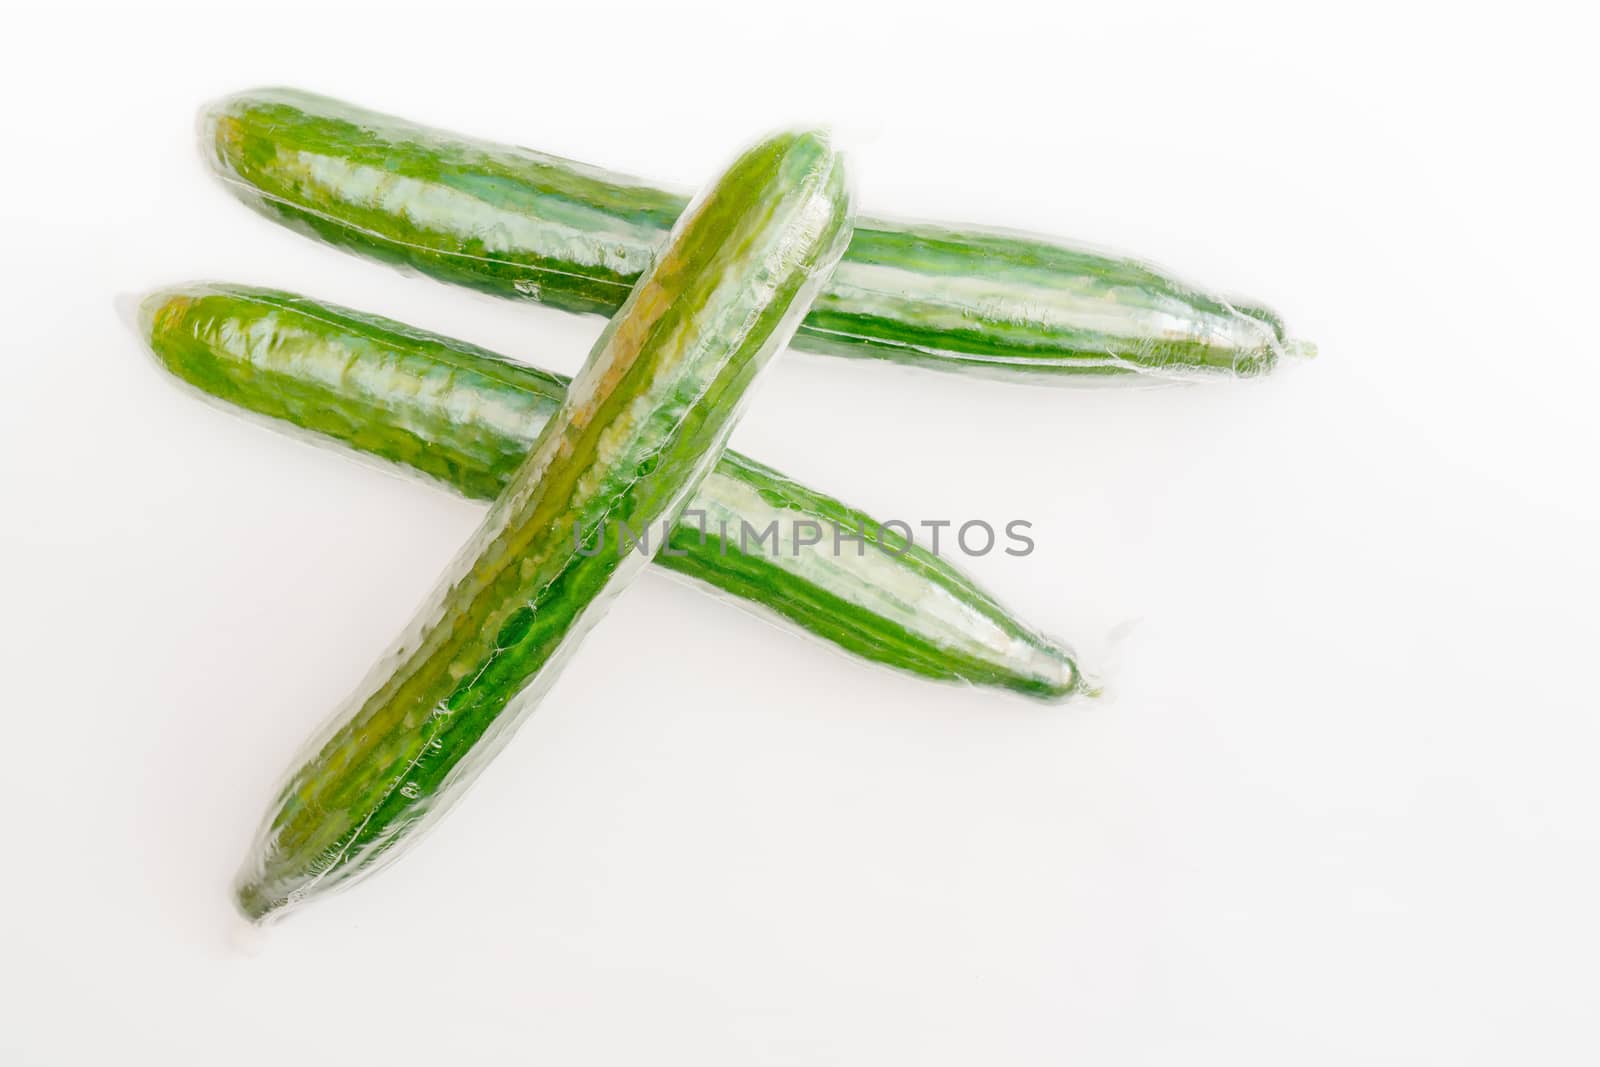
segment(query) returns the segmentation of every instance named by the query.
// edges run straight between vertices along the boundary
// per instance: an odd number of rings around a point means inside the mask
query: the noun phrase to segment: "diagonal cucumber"
[[[371,873],[398,854],[397,847],[437,821],[537,703],[585,631],[648,558],[643,552],[581,551],[580,536],[598,530],[647,529],[675,516],[718,458],[751,382],[791,334],[848,241],[850,226],[842,165],[825,137],[812,132],[772,136],[744,153],[678,222],[666,247],[624,302],[551,418],[422,614],[319,738],[281,791],[237,880],[237,899],[245,914],[258,921]]]
[[[442,336],[287,293],[232,285],[202,285],[156,293],[144,303],[144,332],[154,352],[172,374],[213,397],[428,476],[468,497],[491,500],[499,495],[565,394],[568,380]],[[893,528],[730,450],[701,484],[687,509],[705,518],[680,518],[657,563],[757,605],[861,657],[925,677],[999,687],[1046,699],[1063,698],[1084,688],[1070,651],[1021,623],[944,559],[898,538]],[[775,522],[788,541],[801,522],[812,522],[824,533],[821,544],[755,545],[753,539]]]
[[[475,141],[301,91],[269,88],[221,100],[202,115],[202,148],[213,169],[242,200],[263,213],[324,242],[456,284],[578,312],[613,314],[685,205],[685,198],[619,175],[525,149]],[[1031,236],[952,227],[860,220],[843,260],[798,331],[795,346],[817,352],[1032,379],[1197,378],[1265,373],[1286,353],[1312,351],[1309,345],[1290,343],[1276,314],[1198,289],[1152,266]]]

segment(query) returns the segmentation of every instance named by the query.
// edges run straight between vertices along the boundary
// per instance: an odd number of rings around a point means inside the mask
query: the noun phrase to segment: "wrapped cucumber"
[[[567,379],[416,328],[287,293],[234,285],[199,285],[155,293],[144,303],[144,332],[153,351],[171,373],[212,397],[417,472],[469,497],[490,501],[500,494],[566,393]],[[898,535],[896,529],[735,452],[725,452],[673,526],[657,564],[704,582],[871,661],[929,678],[998,687],[1045,700],[1062,698],[1085,689],[1070,650],[1024,625],[950,563]]]
[[[717,460],[751,382],[791,334],[848,241],[850,225],[842,165],[824,136],[790,132],[769,138],[745,153],[677,223],[666,245],[617,312],[554,414],[421,615],[309,751],[275,801],[237,882],[237,901],[246,915],[259,921],[372,873],[440,817],[506,741],[544,693],[566,655],[648,557],[640,550],[583,552],[586,537],[596,531],[644,530],[674,517]]]
[[[239,198],[266,215],[327,243],[457,284],[579,312],[614,314],[683,208],[686,198],[623,176],[529,150],[476,141],[308,93],[269,88],[220,100],[201,116],[202,149],[213,169]],[[1310,346],[1289,341],[1281,320],[1269,310],[1206,292],[1155,267],[1037,237],[959,227],[860,220],[843,260],[799,329],[794,344],[805,350],[1034,380],[1183,379],[1264,374],[1287,353],[1310,353]]]

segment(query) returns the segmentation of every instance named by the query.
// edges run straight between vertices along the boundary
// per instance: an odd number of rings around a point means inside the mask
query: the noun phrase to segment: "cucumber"
[[[565,395],[567,379],[416,328],[283,292],[233,285],[199,285],[155,293],[144,303],[143,326],[149,344],[165,368],[206,395],[419,473],[470,498],[492,500],[500,494]],[[1060,699],[1085,690],[1071,651],[1023,624],[945,560],[896,536],[896,529],[729,450],[698,488],[655,562],[741,599],[867,660],[925,677],[1002,688],[1040,699]],[[764,531],[775,521],[788,543],[758,547],[743,530]],[[817,546],[793,543],[801,522],[815,523],[824,538]]]
[[[237,902],[257,922],[364,877],[399,855],[399,846],[438,820],[542,697],[571,649],[648,558],[642,551],[583,550],[596,531],[645,530],[675,516],[718,458],[752,380],[789,337],[849,238],[850,222],[842,163],[824,135],[803,131],[772,136],[744,153],[675,227],[669,242],[610,323],[562,402],[419,617],[313,747],[281,792],[236,883]]]
[[[238,197],[259,211],[319,240],[360,254],[503,297],[532,300],[574,312],[614,314],[687,200],[620,175],[524,149],[475,141],[304,92],[271,88],[224,98],[201,115],[202,148],[212,168]],[[843,261],[799,329],[794,345],[810,351],[1023,379],[1086,380],[1250,376],[1269,371],[1285,353],[1311,354],[1311,345],[1290,342],[1277,315],[1260,307],[1229,302],[1148,265],[1036,237],[966,228],[859,220]]]

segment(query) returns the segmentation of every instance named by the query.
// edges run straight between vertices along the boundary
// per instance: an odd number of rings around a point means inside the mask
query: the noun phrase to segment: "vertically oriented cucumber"
[[[468,139],[312,94],[280,88],[243,93],[215,104],[202,115],[202,148],[214,171],[252,208],[330,244],[504,297],[536,300],[566,310],[612,314],[687,201],[632,179],[529,150]],[[1209,293],[1146,264],[1036,237],[958,227],[861,220],[843,260],[798,331],[795,346],[814,351],[1032,379],[1247,376],[1269,371],[1284,353],[1310,353],[1311,346],[1288,341],[1281,319],[1268,310]]]
[[[212,397],[425,475],[469,497],[492,500],[500,493],[565,394],[567,379],[425,331],[296,295],[236,285],[196,285],[156,293],[145,302],[144,332],[151,347],[168,371]],[[655,562],[741,598],[865,659],[925,677],[999,687],[1042,699],[1059,699],[1085,689],[1070,651],[1024,624],[942,557],[897,538],[895,528],[729,450],[694,495]]]
[[[244,913],[257,921],[377,869],[401,844],[437,819],[503,744],[552,681],[562,659],[647,557],[639,551],[584,551],[584,533],[648,528],[674,516],[718,458],[751,381],[789,337],[849,238],[848,200],[841,163],[825,137],[807,132],[776,135],[748,150],[680,220],[666,246],[620,308],[565,397],[433,598],[382,665],[326,730],[282,790],[237,881],[237,899]]]

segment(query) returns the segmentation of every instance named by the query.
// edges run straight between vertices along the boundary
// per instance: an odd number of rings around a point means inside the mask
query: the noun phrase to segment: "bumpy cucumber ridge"
[[[216,399],[422,474],[468,497],[491,501],[501,493],[566,392],[568,380],[461,342],[388,320],[282,292],[235,285],[198,285],[153,294],[145,303],[144,332],[154,352],[171,373]],[[729,450],[691,499],[656,563],[746,601],[862,658],[923,677],[1003,688],[1042,699],[1061,699],[1082,689],[1071,652],[1020,621],[945,559],[898,539],[892,526]],[[801,520],[816,523],[825,535],[821,546],[752,544],[742,530],[765,531],[775,519],[787,536]]]
[[[842,166],[824,136],[802,133],[777,135],[748,150],[683,218],[671,241],[613,319],[562,403],[425,609],[287,782],[239,879],[237,897],[245,914],[258,920],[371,873],[391,858],[395,847],[434,823],[502,745],[547,689],[564,659],[646,557],[640,553],[581,552],[577,532],[610,526],[644,530],[674,516],[719,456],[750,382],[788,337],[842,250],[850,229]]]
[[[631,178],[528,150],[476,141],[303,92],[274,88],[242,94],[216,103],[202,117],[202,146],[214,170],[241,199],[266,215],[331,245],[496,295],[536,301],[576,312],[615,313],[687,200]],[[1310,351],[1288,343],[1280,318],[1260,306],[1229,302],[1149,265],[1031,236],[961,228],[861,220],[842,262],[800,328],[794,344],[807,350],[997,376],[1055,380],[1258,375],[1270,370],[1286,352]]]

